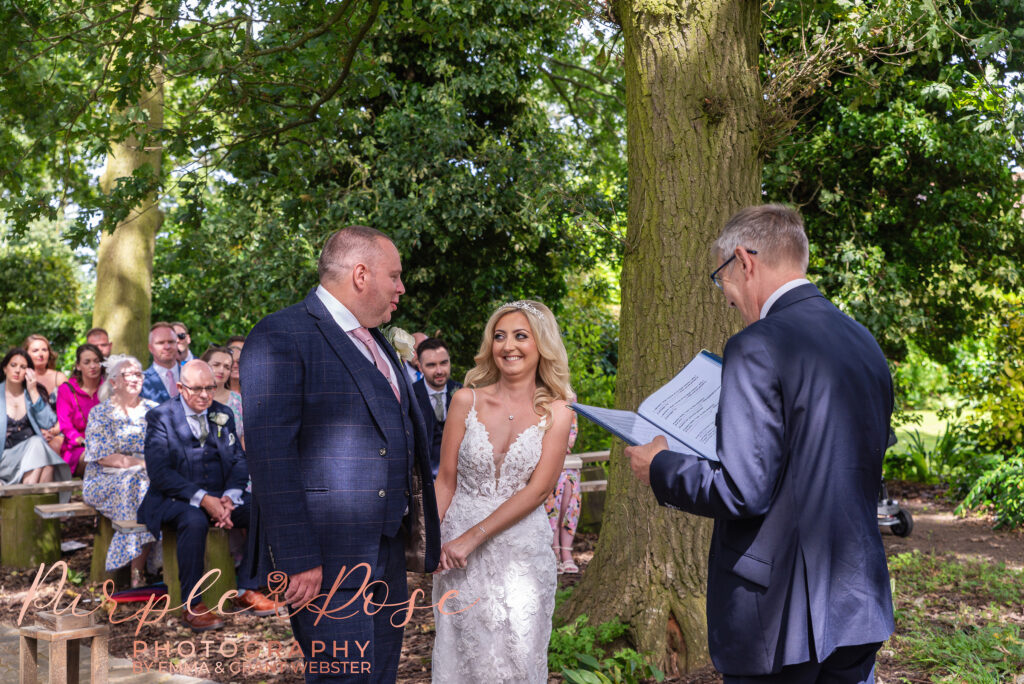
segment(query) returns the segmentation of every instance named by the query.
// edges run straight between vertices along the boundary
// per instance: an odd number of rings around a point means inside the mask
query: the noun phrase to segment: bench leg
[[[35,505],[58,503],[58,494],[37,494],[5,497],[0,500],[0,526],[2,530],[0,537],[0,561],[5,566],[17,568],[36,568],[41,563],[52,564],[60,559],[60,521],[56,519],[43,519],[36,515],[34,509]]]
[[[230,539],[228,530],[211,527],[207,537],[205,560],[205,572],[215,568],[220,569],[221,573],[215,583],[204,594],[204,600],[209,608],[215,608],[223,595],[228,591],[235,590],[237,586],[236,576],[233,557],[230,550]]]
[[[211,527],[207,535],[204,563],[204,573],[216,568],[220,569],[221,573],[218,579],[204,592],[203,601],[209,608],[214,609],[225,592],[236,589],[236,577],[233,558],[231,554],[227,530]],[[163,573],[164,581],[168,588],[169,605],[173,608],[181,606],[186,597],[182,595],[177,557],[176,534],[175,529],[165,525],[161,530],[163,542]],[[173,614],[180,614],[182,610],[175,610]]]
[[[90,581],[100,583],[108,579],[114,580],[115,588],[123,588],[130,585],[130,565],[118,569],[114,571],[106,571],[105,562],[114,533],[111,520],[101,514],[97,514],[98,524],[93,544],[90,574]]]
[[[37,684],[38,678],[38,644],[37,639],[21,635],[20,638],[20,658],[20,684]]]
[[[182,612],[180,608],[182,601],[179,571],[177,559],[176,531],[168,526],[164,526],[161,531],[163,556],[163,578],[167,588],[170,608],[172,613],[178,615]]]

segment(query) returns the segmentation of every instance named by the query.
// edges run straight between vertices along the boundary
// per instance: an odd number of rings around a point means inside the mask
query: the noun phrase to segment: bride
[[[556,320],[548,308],[536,301],[518,301],[500,306],[488,321],[475,366],[466,376],[466,387],[453,396],[443,436],[440,467],[435,486],[441,523],[441,562],[432,588],[435,607],[447,591],[459,592],[446,600],[442,610],[434,609],[436,629],[432,668],[434,682],[548,682],[547,654],[556,585],[556,559],[551,551],[552,533],[543,505],[562,471],[573,413],[566,404],[571,394],[567,357]]]

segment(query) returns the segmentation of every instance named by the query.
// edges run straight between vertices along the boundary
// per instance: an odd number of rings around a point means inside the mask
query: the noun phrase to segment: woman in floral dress
[[[580,479],[581,470],[573,468],[563,470],[553,493],[549,496],[544,505],[554,534],[553,549],[557,558],[557,573],[577,574],[579,570],[572,556],[572,546],[579,519],[581,506]],[[577,436],[578,428],[577,417],[574,413],[570,430],[567,453],[571,453]]]
[[[101,403],[90,411],[86,435],[86,448],[83,456],[86,466],[83,488],[83,499],[111,520],[135,520],[137,509],[148,489],[149,481],[145,467],[144,450],[147,411],[156,406],[154,402],[140,398],[143,381],[143,371],[138,359],[125,355],[112,355],[105,363],[109,377],[100,390]],[[132,587],[144,585],[144,568],[154,537],[146,531],[137,533],[114,532],[104,565],[109,572],[130,563]]]

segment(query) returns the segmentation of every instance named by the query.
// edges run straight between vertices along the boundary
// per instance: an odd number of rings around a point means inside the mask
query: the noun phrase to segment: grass
[[[910,437],[916,430],[920,435],[924,445],[928,451],[933,450],[939,439],[946,430],[946,421],[939,418],[937,411],[930,410],[908,411],[908,415],[921,418],[920,424],[908,423],[895,429],[898,440],[897,444],[893,447],[893,451],[902,453],[910,442]]]
[[[895,652],[896,660],[905,666],[927,673],[932,682],[978,684],[1014,681],[1014,677],[1024,671],[1024,571],[1009,570],[1004,565],[915,552],[890,556],[889,565],[894,587],[897,630],[887,646]]]

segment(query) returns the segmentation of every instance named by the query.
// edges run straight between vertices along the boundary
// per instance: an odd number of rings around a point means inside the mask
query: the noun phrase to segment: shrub
[[[957,507],[956,512],[960,514],[967,510],[984,510],[995,515],[995,528],[1005,527],[1009,528],[1024,527],[1024,448],[1018,447],[1016,455],[997,463],[994,467],[980,476],[968,492],[962,503]]]
[[[616,619],[596,626],[589,625],[589,616],[581,615],[572,623],[553,630],[549,647],[549,670],[561,671],[567,682],[575,684],[638,683],[644,679],[653,678],[660,683],[665,675],[653,665],[649,664],[644,656],[631,648],[620,648],[607,658],[605,647],[625,635],[628,627]]]

